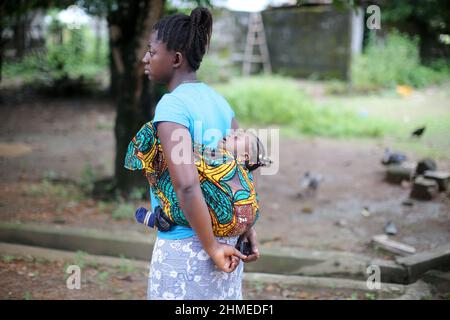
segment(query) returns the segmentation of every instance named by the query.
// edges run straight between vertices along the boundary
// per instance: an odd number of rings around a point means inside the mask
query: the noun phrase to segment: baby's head
[[[271,161],[265,155],[265,149],[264,147],[256,135],[249,131],[242,129],[236,129],[238,130],[233,130],[218,143],[218,148],[226,150],[233,154],[237,161],[242,164],[245,164],[250,171],[255,169],[260,166],[268,165]]]

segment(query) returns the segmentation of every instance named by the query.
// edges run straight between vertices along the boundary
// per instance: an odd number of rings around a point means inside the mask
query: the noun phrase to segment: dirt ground
[[[408,198],[411,187],[387,184],[384,180],[384,167],[379,163],[387,142],[380,140],[337,140],[322,138],[282,138],[280,142],[280,169],[277,175],[262,177],[259,191],[261,198],[261,217],[255,228],[262,246],[285,246],[316,250],[339,250],[384,257],[385,255],[374,250],[369,244],[372,236],[383,232],[384,225],[389,221],[393,221],[399,230],[398,235],[393,238],[413,246],[420,252],[450,242],[450,199],[443,194],[432,201],[413,201],[413,206],[402,206],[402,201]],[[28,221],[48,223],[57,223],[106,229],[127,228],[144,232],[154,232],[134,223],[132,209],[128,218],[120,220],[110,217],[114,205],[80,197],[76,187],[69,182],[51,183],[42,179],[48,177],[81,181],[88,165],[94,168],[96,177],[111,175],[114,156],[113,126],[115,114],[111,101],[80,99],[66,100],[37,100],[0,105],[0,116],[2,123],[0,130],[0,221]],[[307,170],[325,177],[314,197],[299,197],[300,179]],[[438,160],[438,168],[450,171],[450,162]],[[370,216],[366,217],[361,214],[363,207],[369,208]],[[411,161],[419,160],[415,154],[406,152]]]
[[[0,262],[0,299],[11,300],[41,300],[46,299],[79,300],[94,300],[98,299],[105,300],[126,300],[130,299],[137,300],[146,299],[147,279],[147,270],[133,268],[126,264],[115,267],[93,264],[85,264],[81,269],[81,280],[80,289],[68,289],[66,282],[68,274],[66,270],[71,263],[60,261],[50,261],[28,257],[2,255]],[[279,300],[292,299],[299,300],[306,299],[311,300],[373,299],[377,298],[375,294],[361,292],[348,289],[328,289],[296,287],[291,286],[287,287],[276,284],[251,283],[243,281],[243,299],[248,300],[268,300],[275,299]],[[72,263],[80,265],[80,258]]]

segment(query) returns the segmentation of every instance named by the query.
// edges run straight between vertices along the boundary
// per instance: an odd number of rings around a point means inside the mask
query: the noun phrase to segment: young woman
[[[193,161],[179,161],[172,156],[178,154],[180,150],[189,150],[191,154],[185,155],[188,159],[192,159],[192,141],[203,143],[214,145],[218,140],[217,133],[225,137],[227,129],[238,129],[233,111],[224,98],[206,84],[197,80],[196,74],[210,41],[212,29],[212,15],[206,8],[199,7],[193,10],[190,15],[178,14],[166,17],[155,24],[149,42],[149,49],[144,58],[145,72],[151,81],[167,85],[169,92],[162,97],[156,108],[154,122],[168,166],[170,177],[181,207],[191,227],[174,225],[169,231],[163,232],[158,231],[151,262],[148,286],[148,299],[242,299],[242,288],[243,262],[250,262],[258,259],[259,255],[255,230],[251,228],[241,237],[248,238],[252,246],[252,254],[245,256],[234,247],[239,237],[215,237],[212,231],[211,220],[206,203],[201,192],[197,170]],[[158,199],[151,193],[152,208],[158,205]],[[212,137],[212,132],[217,134]]]

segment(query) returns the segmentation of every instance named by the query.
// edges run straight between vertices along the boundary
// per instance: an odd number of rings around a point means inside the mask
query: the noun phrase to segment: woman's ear
[[[173,66],[175,68],[179,68],[182,64],[184,58],[182,54],[182,53],[177,51],[176,53],[175,51]]]

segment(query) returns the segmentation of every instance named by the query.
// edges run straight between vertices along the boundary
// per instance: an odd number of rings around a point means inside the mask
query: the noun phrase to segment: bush
[[[222,58],[218,54],[214,55],[206,55],[203,59],[200,67],[198,71],[198,79],[206,83],[221,83],[228,82],[232,77],[237,75],[240,72],[226,59]]]
[[[237,119],[242,123],[248,125],[285,125],[295,128],[305,134],[340,137],[354,136],[379,137],[392,128],[392,123],[373,117],[365,117],[348,108],[342,107],[316,105],[307,94],[303,92],[295,80],[278,76],[257,76],[245,78],[236,78],[224,85],[216,86],[217,90],[222,93],[235,111]]]
[[[353,60],[352,69],[352,80],[353,88],[357,90],[372,90],[382,88],[392,88],[398,85],[407,85],[418,88],[431,84],[440,82],[449,76],[448,70],[443,70],[437,71],[421,64],[418,47],[418,38],[410,38],[397,32],[394,32],[387,35],[384,40],[371,38],[364,54],[358,56]]]
[[[95,36],[92,31],[85,27],[78,29],[70,29],[53,18],[48,34],[46,36],[46,46],[41,50],[28,55],[19,61],[6,61],[2,70],[4,78],[15,80],[19,79],[26,84],[30,84],[45,91],[52,88],[52,93],[64,93],[75,90],[82,91],[90,91],[90,89],[102,83],[107,74],[108,66],[108,48],[105,42],[101,43],[98,53],[95,48]],[[63,36],[63,42],[59,44],[59,36],[56,35],[57,32]]]
[[[116,206],[112,213],[112,218],[116,220],[131,219],[133,216],[135,211],[135,207],[131,204],[127,203],[120,203],[120,204]]]

